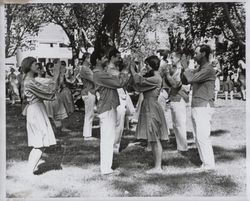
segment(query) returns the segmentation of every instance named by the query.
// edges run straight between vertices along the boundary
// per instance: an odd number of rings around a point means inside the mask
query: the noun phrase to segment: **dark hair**
[[[186,55],[187,56],[191,56],[192,57],[194,53],[193,50],[193,49],[188,48],[184,48],[182,51],[182,53]]]
[[[205,55],[208,60],[209,60],[209,56],[211,52],[211,49],[209,45],[202,44],[202,45],[197,46],[200,47],[200,52],[202,52],[200,53],[205,52]]]
[[[66,66],[66,62],[65,61],[61,61],[61,65],[62,65]]]
[[[39,71],[40,70],[42,70],[42,64],[41,63],[37,63]]]
[[[110,50],[108,54],[108,59],[109,61],[112,57],[113,56],[117,57],[115,56],[120,53],[116,48],[114,48]]]
[[[162,56],[164,61],[166,61],[170,52],[169,50],[165,49],[166,50],[162,49],[158,49],[160,50],[157,50],[157,53],[161,54],[159,55]]]
[[[26,74],[30,71],[32,64],[37,61],[34,57],[27,57],[23,59],[21,65],[22,71]]]
[[[53,77],[53,74],[52,76],[51,72],[49,68],[54,66],[54,64],[52,63],[47,63],[45,67],[46,71],[46,74]]]
[[[178,57],[181,57],[183,53],[183,51],[179,50],[175,50],[170,53],[180,56]]]
[[[104,50],[100,49],[101,50],[96,50],[91,54],[90,59],[91,65],[94,66],[96,65],[96,60],[99,59],[100,60],[105,54]]]
[[[145,59],[145,63],[146,63],[155,71],[157,71],[159,68],[160,64],[160,60],[157,56],[153,55],[151,56],[150,56]]]
[[[89,52],[85,52],[84,54],[83,52],[82,61],[83,63],[89,55],[90,57],[90,53]]]

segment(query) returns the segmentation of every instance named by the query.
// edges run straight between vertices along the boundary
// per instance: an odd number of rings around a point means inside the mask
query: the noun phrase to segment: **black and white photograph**
[[[64,199],[79,198],[83,199],[136,198],[164,198],[168,199],[215,198],[238,200],[248,200],[247,149],[247,107],[248,97],[246,93],[247,39],[246,29],[247,3],[242,1],[223,1],[219,2],[193,1],[143,1],[97,2],[79,1],[43,2],[21,1],[0,2],[1,62],[1,152],[1,199],[45,199],[57,198]]]

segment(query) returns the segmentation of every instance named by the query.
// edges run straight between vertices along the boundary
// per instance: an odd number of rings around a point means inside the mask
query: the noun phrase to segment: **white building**
[[[39,62],[43,63],[47,63],[49,59],[60,58],[60,60],[65,60],[68,66],[71,61],[72,56],[72,52],[70,47],[64,46],[69,44],[69,41],[67,36],[61,27],[57,25],[50,23],[52,24],[47,24],[42,27],[41,28],[38,34],[38,36],[30,38],[35,41],[35,48],[32,50],[18,50],[16,56],[9,58],[8,57],[5,61],[6,65],[6,70],[9,70],[10,67],[13,67],[17,69],[21,64],[22,59],[28,56],[31,56],[36,58]]]

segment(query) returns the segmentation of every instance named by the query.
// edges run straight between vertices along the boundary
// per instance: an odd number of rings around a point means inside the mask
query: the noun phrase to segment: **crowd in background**
[[[211,62],[213,66],[216,71],[216,75],[215,100],[217,100],[219,92],[223,95],[219,96],[223,99],[228,100],[228,98],[232,100],[237,97],[237,93],[240,93],[240,97],[244,102],[246,99],[246,80],[245,63],[244,58],[238,61],[236,66],[231,63],[232,62],[227,61],[226,57],[220,56],[213,56]],[[21,94],[21,85],[23,74],[20,66],[17,70],[12,66],[9,71],[6,71],[6,96],[10,101],[11,104],[15,104],[16,101],[22,101]],[[62,61],[65,66],[65,83],[72,93],[76,110],[81,110],[84,106],[83,102],[80,95],[81,88],[83,84],[82,80],[77,76],[73,66],[69,64],[67,65],[65,61]],[[50,69],[53,68],[53,61],[58,59],[48,59],[48,63],[37,63],[41,69],[42,73],[42,77],[50,76],[51,74]],[[84,63],[85,64],[90,65],[90,61],[84,59],[85,56],[83,56],[83,59],[75,59],[75,63],[76,69]],[[157,51],[159,58],[165,56],[162,56],[170,52],[167,50],[159,50]],[[195,65],[193,60],[191,58],[189,67],[193,69]],[[138,58],[134,58],[138,66]],[[90,55],[90,53],[87,52],[83,55]],[[129,85],[127,89],[132,89]]]

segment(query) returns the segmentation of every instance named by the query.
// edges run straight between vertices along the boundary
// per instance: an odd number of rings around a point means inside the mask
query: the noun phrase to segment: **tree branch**
[[[120,33],[122,33],[127,25],[129,21],[133,15],[135,11],[135,9],[129,16],[126,21],[124,25],[121,29]]]
[[[240,39],[238,34],[230,18],[228,7],[227,3],[222,3],[223,10],[225,15],[225,17],[227,24],[232,32],[235,38],[241,46],[245,46],[245,42],[241,39]]]
[[[230,41],[234,42],[234,40],[228,36],[227,35],[222,26],[220,25],[219,25],[222,32],[225,38]]]
[[[92,46],[93,46],[93,44],[88,37],[85,30],[82,28],[81,30],[83,34],[86,41]]]
[[[235,4],[234,3],[233,7],[236,15],[241,25],[242,30],[245,32],[245,27],[243,22],[238,12]]]
[[[148,9],[143,15],[140,20],[138,24],[138,28],[136,29],[131,41],[129,46],[131,47],[134,42],[136,36],[140,29],[140,24],[141,24],[143,20],[150,11],[150,6]]]

